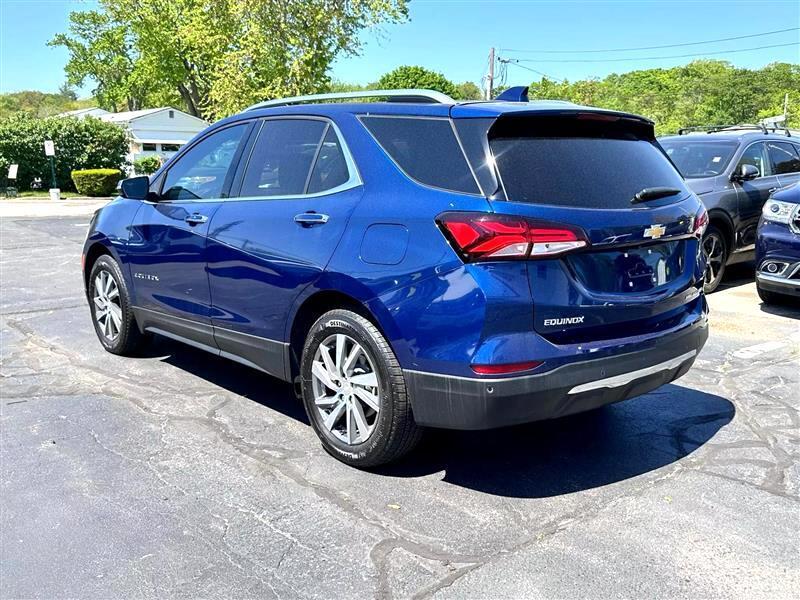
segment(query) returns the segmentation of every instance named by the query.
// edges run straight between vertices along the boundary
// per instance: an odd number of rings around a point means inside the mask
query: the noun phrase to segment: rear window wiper
[[[641,190],[635,194],[631,201],[632,204],[639,203],[679,194],[683,191],[679,189],[668,187],[649,187]]]

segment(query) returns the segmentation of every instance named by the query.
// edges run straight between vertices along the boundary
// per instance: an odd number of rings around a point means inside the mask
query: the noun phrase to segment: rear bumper
[[[541,374],[497,379],[459,377],[409,370],[404,371],[416,422],[420,425],[445,428],[471,430],[488,429],[558,417],[584,411],[644,394],[683,375],[689,370],[708,337],[708,323],[705,316],[682,330],[657,339],[653,344],[636,350],[602,358],[570,363]]]

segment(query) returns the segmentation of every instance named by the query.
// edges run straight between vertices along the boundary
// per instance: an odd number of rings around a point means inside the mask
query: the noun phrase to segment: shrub
[[[419,66],[400,66],[392,71],[383,75],[378,82],[378,89],[393,89],[416,88],[436,90],[452,97],[458,97],[458,91],[455,85],[442,74]]]
[[[117,184],[122,178],[122,174],[120,170],[116,169],[90,169],[86,170],[76,170],[71,173],[72,179],[78,192],[83,195],[90,196],[110,196],[115,194]]]
[[[149,175],[157,171],[161,164],[161,160],[156,155],[151,155],[149,156],[145,156],[135,160],[133,164],[136,175]]]
[[[73,190],[71,175],[72,170],[103,168],[121,168],[125,166],[129,143],[127,131],[117,125],[92,118],[79,119],[72,117],[51,117],[42,119],[19,113],[0,120],[0,169],[15,163],[19,165],[17,182],[20,189],[28,189],[34,177],[40,177],[45,187],[49,187],[51,179],[50,166],[42,145],[45,140],[53,140],[56,148],[55,162],[57,185],[63,189]]]

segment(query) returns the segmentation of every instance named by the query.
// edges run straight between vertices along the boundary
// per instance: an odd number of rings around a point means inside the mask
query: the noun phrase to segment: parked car
[[[800,183],[775,192],[766,203],[763,209],[757,232],[756,257],[756,283],[758,294],[765,303],[772,303],[800,296]]]
[[[687,372],[708,337],[707,308],[702,288],[705,265],[699,243],[709,216],[654,139],[653,122],[639,116],[563,103],[527,103],[527,90],[512,88],[495,101],[459,103],[439,93],[419,90],[361,92],[354,95],[384,97],[388,102],[346,103],[352,93],[264,102],[209,127],[152,176],[124,180],[121,195],[93,217],[83,253],[85,283],[95,329],[104,349],[117,354],[133,353],[149,332],[163,335],[296,383],[312,426],[328,452],[347,463],[363,467],[389,462],[413,448],[424,427],[485,429],[562,416],[643,394]]]
[[[765,127],[743,125],[739,126],[709,128],[703,131],[683,130],[681,135],[659,138],[660,143],[685,178],[687,185],[701,198],[709,213],[710,222],[703,241],[703,247],[707,257],[707,269],[705,279],[705,292],[710,293],[717,289],[723,277],[726,265],[753,259],[758,221],[764,204],[771,192],[800,180],[800,139],[792,137],[788,130],[769,130]]]

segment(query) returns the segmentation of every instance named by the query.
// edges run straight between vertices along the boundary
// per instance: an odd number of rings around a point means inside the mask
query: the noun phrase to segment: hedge
[[[49,163],[44,151],[43,142],[49,139],[54,141],[56,151],[55,160],[57,185],[64,190],[74,190],[70,172],[77,170],[103,168],[121,169],[126,166],[126,156],[129,146],[128,134],[125,129],[113,124],[89,117],[82,119],[71,117],[51,117],[42,119],[21,113],[0,120],[0,186],[4,185],[9,164],[19,164],[16,188],[28,190],[34,178],[41,178],[44,189],[50,187],[51,176]]]
[[[90,169],[88,170],[78,170],[72,171],[71,176],[77,190],[80,194],[88,196],[110,196],[115,194],[117,184],[123,176],[120,170],[116,169]]]
[[[161,161],[159,157],[154,155],[148,155],[135,160],[133,164],[136,175],[149,175],[155,173],[161,165]]]

